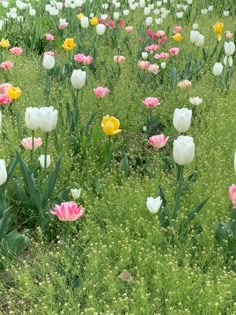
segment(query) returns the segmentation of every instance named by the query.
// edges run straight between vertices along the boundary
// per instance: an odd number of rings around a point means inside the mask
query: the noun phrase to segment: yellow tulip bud
[[[84,16],[83,12],[82,14],[81,12],[78,16],[77,14],[77,19],[80,21]]]
[[[222,37],[223,27],[224,29],[224,24],[220,22],[217,22],[213,27],[215,33],[216,33],[218,40],[219,41],[220,41]]]
[[[90,21],[91,25],[96,26],[99,22],[97,17],[93,17]]]
[[[177,33],[171,37],[173,38],[175,42],[180,42],[182,39],[182,34],[180,33]]]
[[[115,135],[121,132],[121,129],[119,129],[120,125],[120,123],[118,119],[112,116],[107,115],[105,116],[104,116],[102,120],[101,126],[103,129],[103,133],[104,131],[105,135],[110,136]]]

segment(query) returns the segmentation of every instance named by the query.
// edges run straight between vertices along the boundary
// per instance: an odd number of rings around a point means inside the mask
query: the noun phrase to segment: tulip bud
[[[224,43],[224,47],[225,55],[228,56],[234,55],[233,54],[235,51],[235,46],[234,42],[230,41],[232,42],[226,42]]]
[[[25,122],[28,129],[35,130],[38,128],[39,128],[39,119],[40,112],[39,108],[27,107],[25,113]]]
[[[194,30],[193,29],[190,33],[190,40],[194,45],[199,39],[199,37],[200,33],[198,31]]]
[[[193,141],[193,138],[188,136],[179,136],[175,141],[174,139],[173,152],[173,157],[175,162],[180,165],[187,165],[191,163],[193,161],[195,153],[195,145]]]
[[[6,182],[7,178],[7,173],[5,161],[4,159],[0,159],[0,185],[2,185]]]
[[[43,67],[48,70],[51,70],[55,65],[55,59],[53,55],[45,54],[43,58]]]
[[[40,165],[44,170],[45,157],[46,156],[42,154],[38,159],[40,163]],[[48,168],[50,166],[51,162],[50,155],[47,155],[46,164],[46,168]]]
[[[161,206],[162,202],[162,200],[160,196],[156,197],[158,198],[149,197],[147,198],[146,205],[149,211],[153,214],[159,213],[158,212]]]
[[[75,189],[77,188],[74,189],[70,188],[72,189],[70,191],[72,196],[74,200],[79,199],[79,198],[81,195],[81,189]]]
[[[105,33],[106,27],[104,24],[99,24],[96,26],[96,30],[97,34],[101,36],[102,35]]]
[[[89,21],[88,17],[84,16],[83,16],[80,21],[81,23],[81,27],[84,28],[88,28],[89,26]]]
[[[153,18],[151,17],[147,17],[146,20],[145,24],[146,22],[146,26],[150,26],[152,23],[153,22]]]
[[[223,65],[221,63],[217,62],[217,64],[216,62],[213,68],[213,74],[216,76],[220,76],[222,74],[223,70]]]
[[[143,59],[146,60],[148,57],[148,52],[142,52],[142,54],[141,54]]]
[[[176,130],[181,133],[182,132],[186,132],[190,127],[191,126],[192,110],[190,110],[186,108],[178,109],[179,108],[175,109],[173,119],[173,124]]]
[[[195,45],[198,47],[202,47],[204,44],[205,37],[201,34],[200,33],[198,39],[195,43]]]
[[[47,133],[52,131],[56,128],[58,113],[57,109],[56,111],[52,106],[48,107],[41,107],[39,110],[39,126],[42,131]]]
[[[77,70],[73,70],[71,77],[71,82],[74,89],[81,89],[86,83],[86,72],[79,69]]]

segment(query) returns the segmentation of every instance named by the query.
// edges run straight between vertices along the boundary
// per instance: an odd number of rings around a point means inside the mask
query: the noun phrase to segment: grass
[[[30,155],[21,148],[20,139],[30,135],[24,124],[24,112],[26,107],[54,105],[61,112],[56,131],[50,135],[50,154],[54,165],[63,152],[63,162],[56,190],[69,186],[82,188],[81,202],[87,211],[77,224],[66,224],[51,218],[51,239],[47,239],[39,227],[34,229],[30,224],[32,214],[18,201],[13,182],[21,181],[19,167],[8,191],[9,199],[14,208],[14,220],[20,231],[27,229],[31,242],[27,250],[13,260],[0,256],[4,268],[1,272],[0,295],[0,313],[5,314],[108,314],[213,315],[217,314],[228,315],[236,314],[236,298],[235,261],[216,241],[214,235],[216,224],[220,221],[227,221],[229,214],[228,188],[235,180],[233,161],[236,134],[234,117],[236,93],[235,86],[235,72],[231,80],[231,88],[227,93],[223,92],[219,81],[215,86],[211,69],[217,58],[207,60],[204,75],[200,80],[194,79],[192,90],[186,91],[161,85],[155,86],[152,75],[146,77],[149,83],[139,83],[137,73],[138,27],[142,22],[141,10],[126,18],[135,28],[135,32],[130,34],[131,53],[124,44],[125,32],[119,34],[119,50],[127,59],[121,67],[121,76],[115,82],[113,91],[104,99],[97,100],[91,90],[98,85],[105,86],[109,84],[113,68],[112,56],[118,53],[118,48],[113,48],[107,36],[97,41],[97,71],[88,70],[88,82],[80,96],[81,127],[92,113],[97,113],[79,152],[75,155],[71,147],[66,116],[66,102],[72,103],[70,81],[66,79],[62,81],[53,80],[49,103],[43,94],[45,72],[42,68],[40,56],[24,47],[26,53],[14,58],[15,65],[10,74],[10,81],[23,90],[22,96],[14,105],[14,111],[18,113],[18,118],[11,117],[8,110],[4,108],[0,155],[9,162],[18,150],[26,161],[30,162]],[[196,171],[197,178],[185,195],[181,208],[181,215],[208,196],[210,199],[192,225],[185,239],[179,239],[173,230],[169,235],[161,228],[156,218],[147,211],[145,203],[148,196],[156,196],[158,184],[163,187],[172,208],[174,204],[175,185],[175,168],[170,158],[169,164],[164,164],[159,153],[150,148],[147,140],[148,136],[143,130],[148,118],[148,110],[141,105],[141,100],[148,96],[160,97],[161,105],[154,110],[154,118],[161,123],[156,130],[170,136],[169,142],[163,152],[167,156],[171,156],[173,140],[178,135],[171,124],[174,108],[189,107],[189,96],[198,96],[204,99],[187,135],[193,136],[196,147],[196,156],[192,164],[185,169],[187,176]],[[121,122],[122,133],[113,138],[115,164],[111,171],[104,169],[103,153],[107,139],[101,129],[101,118],[107,114],[116,116]],[[212,27],[217,20],[223,21],[226,29],[235,32],[234,16],[224,18],[214,11],[208,17],[200,16],[194,21],[199,23],[200,31],[206,36],[205,43],[214,46]],[[188,38],[192,25],[183,23],[183,42],[179,44],[183,52],[180,56],[180,64],[184,63],[191,48]],[[58,63],[62,63],[69,55],[61,50],[62,39],[58,35],[55,46],[46,46],[55,50]],[[128,177],[120,172],[120,162],[126,153],[129,160],[129,170]],[[80,31],[82,51],[88,53],[93,45]],[[49,31],[47,18],[43,22],[38,37]],[[174,22],[171,18],[163,24],[163,29],[172,28]],[[130,272],[130,281],[122,280],[120,274],[125,271]],[[8,52],[2,52],[2,60],[14,59]],[[36,173],[39,179],[44,180],[39,167]],[[92,39],[94,30],[89,29],[87,38]],[[72,33],[76,40],[79,33]],[[38,130],[36,135],[45,136]],[[70,37],[70,28],[65,35]],[[198,59],[202,58],[199,50]]]

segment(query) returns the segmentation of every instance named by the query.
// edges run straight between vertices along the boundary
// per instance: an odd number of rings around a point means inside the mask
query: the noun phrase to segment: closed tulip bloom
[[[77,70],[73,70],[71,77],[71,82],[74,89],[80,89],[85,86],[86,82],[86,72],[79,69]]]
[[[200,33],[198,31],[194,30],[193,29],[190,33],[190,40],[194,45],[199,39]]]
[[[0,159],[0,185],[2,185],[6,182],[7,178],[7,173],[5,161],[4,159]]]
[[[6,94],[7,96],[13,100],[15,100],[19,98],[22,92],[21,91],[19,87],[15,87],[11,86],[7,89]]]
[[[191,163],[193,161],[195,153],[195,145],[193,141],[193,138],[188,136],[179,136],[175,141],[174,139],[173,152],[173,157],[175,162],[180,165],[187,165]]]
[[[29,138],[23,138],[21,142],[22,146],[26,149],[24,150],[32,150],[33,148],[33,144],[32,137],[27,137]],[[34,151],[36,151],[42,144],[42,140],[39,136],[39,138],[34,137]]]
[[[50,213],[57,216],[60,221],[75,221],[79,219],[83,214],[85,210],[82,206],[78,206],[75,202],[70,201],[68,202],[64,202],[59,205],[56,204],[54,208],[54,211],[50,210]]]
[[[116,135],[117,134],[121,132],[120,125],[120,123],[118,119],[112,116],[107,115],[103,117],[102,121],[101,126],[105,135],[110,136]]]
[[[192,110],[190,110],[186,108],[178,109],[179,108],[175,109],[173,119],[173,124],[176,130],[181,133],[182,132],[186,132],[190,127],[191,126]]]
[[[100,23],[100,25],[99,23],[96,27],[96,33],[101,36],[102,35],[105,33],[106,27],[105,25]]]
[[[204,35],[200,34],[197,41],[196,40],[195,45],[198,47],[202,47],[204,45],[204,41],[205,39]]]
[[[45,160],[45,156],[43,153],[38,159],[40,163],[40,165],[44,170],[44,168],[45,164],[44,166]],[[50,166],[51,162],[51,160],[50,155],[47,155],[46,164],[46,168],[48,168]]]
[[[180,42],[182,39],[183,38],[181,33],[177,33],[171,37],[173,38],[175,42]]]
[[[233,205],[234,210],[236,207],[236,184],[235,186],[234,184],[230,186],[229,191],[229,198],[231,201]]]
[[[58,111],[56,110],[51,106],[49,107],[41,107],[39,110],[39,126],[42,131],[47,133],[52,131],[56,128],[58,115]]]
[[[222,37],[223,27],[224,29],[224,24],[219,22],[217,22],[214,26],[213,28],[215,33],[216,33],[218,41],[220,41]]]
[[[235,46],[234,42],[230,41],[232,42],[226,42],[224,43],[224,47],[225,55],[228,56],[234,55],[233,54],[235,51]]]
[[[99,21],[97,17],[92,17],[94,18],[90,19],[90,23],[93,27],[94,26],[98,25]]]
[[[106,86],[105,88],[101,87],[98,87],[94,89],[94,93],[96,96],[101,98],[105,96],[109,93],[109,90]]]
[[[162,134],[158,135],[155,135],[150,137],[149,139],[149,143],[152,147],[156,149],[160,149],[164,147],[166,144],[169,138],[170,137],[166,137]]]
[[[35,129],[39,128],[39,119],[40,112],[39,108],[27,107],[25,113],[25,122],[28,129],[33,130],[37,130]]]
[[[72,196],[74,200],[79,199],[81,195],[81,189],[71,188],[71,190],[70,191]]]
[[[153,214],[154,214],[158,213],[159,209],[160,209],[162,204],[162,200],[160,196],[156,197],[158,198],[149,197],[147,198],[146,205],[148,210]]]
[[[223,65],[221,63],[217,62],[217,64],[216,62],[213,68],[213,74],[216,76],[220,76],[222,74],[223,70]]]
[[[43,67],[48,70],[51,70],[55,65],[55,57],[53,55],[49,54],[45,53],[47,54],[44,54],[43,61]]]
[[[84,16],[83,16],[80,21],[81,25],[81,27],[86,29],[87,28],[89,27],[89,21],[88,17]]]

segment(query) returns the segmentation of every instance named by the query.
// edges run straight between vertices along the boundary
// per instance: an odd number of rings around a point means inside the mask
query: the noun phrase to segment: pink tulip
[[[152,30],[151,29],[147,29],[146,32],[147,36],[151,37],[152,33]]]
[[[166,144],[169,138],[170,137],[166,137],[162,134],[158,135],[155,135],[150,137],[149,139],[149,143],[153,148],[158,149],[163,148]]]
[[[57,216],[60,221],[74,221],[79,219],[83,214],[85,210],[82,206],[78,206],[75,202],[71,201],[67,202],[64,202],[59,205],[56,204],[54,208],[54,211],[50,210],[50,213]]]
[[[150,64],[150,62],[146,61],[139,61],[138,63],[138,67],[142,70],[147,70],[149,68]]]
[[[181,33],[182,29],[182,27],[178,25],[177,25],[175,26],[174,27],[174,33],[176,34],[177,33]]]
[[[156,59],[165,59],[165,60],[169,58],[169,54],[167,53],[162,52],[159,54],[155,54],[154,57]]]
[[[126,32],[130,33],[133,32],[133,26],[128,26],[125,28]]]
[[[178,87],[180,87],[182,89],[186,89],[191,88],[192,84],[191,81],[187,80],[182,80],[182,81],[178,83]]]
[[[8,96],[4,94],[0,94],[0,105],[9,105],[12,101],[12,99],[8,97]]]
[[[236,207],[236,184],[235,186],[234,184],[230,186],[229,191],[229,198],[231,201],[233,205],[234,210]]]
[[[105,96],[109,93],[109,90],[106,86],[105,88],[101,87],[98,87],[94,89],[94,93],[96,96],[101,98]]]
[[[232,33],[229,31],[227,31],[225,35],[227,40],[229,40],[233,38],[233,33]]]
[[[10,52],[14,55],[19,55],[23,53],[23,49],[20,47],[14,47],[10,49]]]
[[[125,61],[126,57],[125,57],[121,55],[117,55],[119,56],[114,56],[113,58],[114,62],[121,64]]]
[[[147,70],[150,72],[154,74],[157,74],[159,70],[159,66],[155,64],[151,64]]]
[[[55,40],[54,39],[54,36],[52,34],[49,33],[45,34],[45,36],[46,40],[51,41]]]
[[[92,63],[93,59],[91,56],[86,56],[83,54],[76,54],[74,57],[74,61],[78,63],[83,63],[85,65],[87,64],[88,65]]]
[[[146,99],[142,101],[142,104],[148,107],[149,108],[153,108],[161,104],[160,103],[160,102],[158,98],[152,97],[146,97],[148,98],[144,98]]]
[[[10,70],[13,66],[15,64],[10,61],[4,61],[6,62],[2,62],[0,65],[1,68],[5,71]]]
[[[163,37],[165,35],[165,31],[161,30],[159,32],[158,30],[156,34],[157,36],[158,37]]]
[[[151,52],[155,51],[159,49],[159,46],[154,44],[151,45],[147,46],[146,45],[145,49],[147,52]]]
[[[61,23],[59,25],[59,29],[61,30],[65,29],[68,25],[68,23],[66,22]]]
[[[32,137],[27,137],[29,138],[23,138],[21,142],[22,146],[26,149],[24,150],[32,150],[33,148]],[[34,137],[34,151],[36,151],[42,144],[42,140],[39,136],[39,138]]]
[[[157,34],[156,33],[152,33],[151,35],[151,39],[154,40],[157,38]]]
[[[158,44],[160,45],[164,44],[167,40],[167,38],[168,37],[164,36],[158,40]]]
[[[169,53],[173,56],[175,56],[179,54],[180,49],[177,47],[169,49]]]
[[[0,93],[6,93],[7,89],[12,86],[11,84],[7,83],[2,83],[4,84],[0,84]]]

